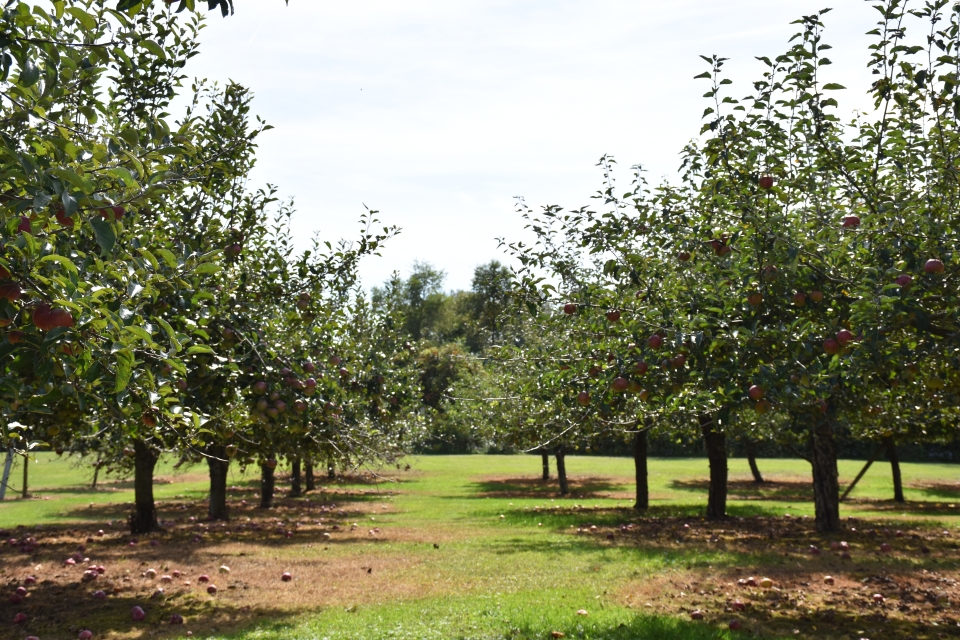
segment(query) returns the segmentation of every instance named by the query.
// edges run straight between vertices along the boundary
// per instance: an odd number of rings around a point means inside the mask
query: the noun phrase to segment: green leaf
[[[139,43],[149,51],[162,60],[166,60],[166,55],[163,49],[156,43],[150,40],[143,40]]]
[[[170,324],[165,320],[161,318],[157,318],[158,323],[162,326],[168,337],[175,353],[182,350],[182,346],[177,337],[176,333]]]
[[[828,83],[823,86],[823,90],[843,90],[847,88],[845,86],[836,83]]]
[[[153,344],[153,339],[150,333],[141,327],[134,325],[124,326],[125,331],[141,339],[149,344]]]
[[[221,266],[218,264],[210,262],[200,264],[195,270],[195,273],[199,275],[218,273],[221,269]]]
[[[66,257],[58,254],[51,254],[43,257],[38,260],[39,263],[56,262],[69,272],[73,274],[79,275],[76,265]]]
[[[21,70],[18,82],[19,85],[25,88],[32,86],[39,80],[40,74],[40,69],[28,58],[24,63]]]
[[[179,265],[176,257],[173,253],[166,249],[162,248],[157,248],[155,251],[171,269],[177,269]]]
[[[111,252],[116,244],[116,235],[112,226],[108,221],[96,218],[91,218],[90,223],[94,230],[97,243],[105,253]]]
[[[207,346],[201,345],[196,345],[188,348],[186,353],[189,355],[200,354],[213,354],[215,353],[213,349]]]
[[[95,29],[97,25],[96,19],[88,13],[77,7],[69,7],[65,11],[78,20],[84,29],[89,30]]]
[[[128,349],[123,349],[115,353],[116,363],[116,373],[114,393],[116,394],[121,392],[128,386],[134,365],[134,355],[132,351]]]

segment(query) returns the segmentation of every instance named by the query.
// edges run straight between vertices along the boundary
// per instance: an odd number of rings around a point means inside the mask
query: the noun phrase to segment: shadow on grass
[[[467,485],[476,498],[554,498],[559,496],[559,486],[555,478],[545,481],[539,478],[521,477],[509,477],[507,478],[489,478]],[[612,482],[607,478],[570,476],[569,481],[570,495],[563,498],[575,499],[611,497],[611,493],[621,493],[627,489],[625,485]]]
[[[813,501],[812,483],[808,481],[767,481],[763,483],[757,483],[750,481],[738,481],[730,480],[728,484],[728,500],[756,500],[793,501]],[[673,489],[685,491],[693,491],[705,494],[709,489],[709,480],[701,480],[673,480],[670,485]]]
[[[924,485],[908,487],[930,497],[953,501],[960,501],[960,483],[933,483]]]
[[[704,623],[696,623],[673,617],[646,615],[638,615],[629,621],[616,624],[591,623],[585,620],[574,625],[563,625],[557,630],[568,638],[589,638],[593,640],[726,640],[733,637],[730,632],[716,628]],[[512,635],[503,635],[504,638],[511,637],[526,640],[550,638],[552,630],[528,627],[515,629]]]

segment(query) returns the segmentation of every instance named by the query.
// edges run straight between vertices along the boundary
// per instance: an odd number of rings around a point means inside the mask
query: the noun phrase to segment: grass
[[[167,531],[131,547],[121,523],[133,493],[128,483],[109,481],[96,491],[87,489],[90,473],[43,453],[29,471],[35,499],[0,502],[0,528],[38,537],[39,550],[29,558],[6,546],[0,553],[0,580],[15,580],[33,570],[41,581],[27,602],[32,609],[30,632],[45,638],[73,637],[81,625],[96,630],[98,638],[196,637],[235,640],[429,638],[528,640],[552,637],[553,632],[580,639],[786,637],[934,638],[953,627],[953,584],[925,585],[926,578],[956,580],[960,559],[953,538],[960,534],[960,467],[942,464],[903,464],[908,504],[893,504],[888,467],[877,462],[841,509],[850,529],[843,536],[857,550],[850,562],[828,552],[811,558],[809,544],[828,550],[832,538],[813,533],[808,463],[794,460],[760,460],[770,482],[758,489],[751,481],[745,460],[731,460],[731,520],[712,524],[701,519],[706,493],[707,462],[693,458],[650,461],[651,512],[642,517],[632,512],[632,460],[610,458],[567,458],[573,495],[559,498],[555,484],[539,482],[539,456],[442,456],[410,459],[411,469],[325,485],[305,499],[284,499],[272,513],[255,510],[255,479],[231,473],[233,522],[227,527],[204,524],[205,468],[175,469],[162,463],[156,493]],[[59,563],[99,528],[106,534],[85,545],[91,561],[109,567],[105,577],[86,585]],[[179,568],[193,584],[171,583],[163,599],[151,600],[157,582],[140,577],[148,566],[163,572]],[[774,577],[778,587],[765,591],[736,587],[737,579],[752,573]],[[900,607],[873,607],[865,590],[886,590]],[[217,597],[207,596],[194,581],[203,572],[221,584]],[[107,584],[117,593],[106,602],[91,606],[90,591]],[[840,461],[841,484],[849,482],[863,463]],[[148,610],[147,623],[132,624],[128,610],[136,603]],[[837,575],[837,588],[829,591],[818,586],[825,571]],[[28,630],[1,625],[0,637],[23,638]],[[174,611],[184,614],[189,623],[182,628],[164,623]],[[877,576],[898,580],[898,591],[873,582]],[[897,545],[890,555],[875,552],[881,539]],[[742,619],[746,633],[724,628],[733,617]],[[16,608],[0,600],[0,625]],[[743,615],[728,610],[737,597],[749,607]],[[703,622],[689,619],[694,607],[706,612]],[[295,580],[281,584],[278,574],[289,569]],[[231,567],[230,575],[216,574],[221,563]]]

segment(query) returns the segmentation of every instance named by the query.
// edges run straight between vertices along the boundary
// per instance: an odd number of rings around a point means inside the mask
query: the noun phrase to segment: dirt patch
[[[225,523],[204,522],[205,502],[166,502],[159,505],[165,531],[136,539],[127,534],[120,518],[81,526],[37,526],[1,532],[4,543],[0,549],[0,584],[7,584],[0,596],[0,620],[12,620],[16,613],[25,613],[29,620],[16,631],[43,637],[75,637],[80,628],[91,628],[98,638],[136,638],[230,630],[243,627],[265,617],[278,621],[327,606],[352,606],[440,594],[437,586],[419,583],[415,567],[422,562],[420,554],[388,549],[385,543],[411,542],[424,544],[424,550],[447,539],[452,532],[428,532],[380,525],[380,516],[395,511],[388,493],[378,490],[326,489],[322,495],[304,500],[281,499],[275,510],[262,511],[243,498],[230,502],[232,521]],[[148,616],[143,623],[132,622],[131,608],[140,605]],[[28,591],[22,602],[7,601],[19,585]],[[169,624],[173,615],[184,616],[185,626]],[[25,585],[26,576],[36,576],[37,583]],[[293,576],[288,583],[280,578],[285,571]],[[93,595],[99,590],[107,595],[101,600]],[[206,593],[212,583],[217,589],[215,594]]]
[[[871,638],[922,639],[960,636],[960,587],[957,569],[960,562],[960,540],[953,532],[919,527],[894,531],[863,520],[850,519],[843,534],[827,536],[816,533],[811,519],[755,517],[712,522],[688,518],[631,519],[615,526],[581,526],[573,534],[594,539],[598,545],[631,545],[663,548],[665,552],[683,549],[688,556],[716,557],[717,550],[744,558],[745,566],[720,568],[709,565],[661,574],[632,582],[619,590],[618,599],[628,606],[645,611],[697,619],[727,627],[734,619],[752,637]]]

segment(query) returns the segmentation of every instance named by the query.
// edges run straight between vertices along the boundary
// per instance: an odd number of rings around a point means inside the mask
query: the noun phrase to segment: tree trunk
[[[562,447],[555,452],[557,472],[560,488],[560,494],[563,496],[568,495],[569,489],[565,466],[565,449]]]
[[[294,458],[291,462],[291,490],[290,495],[293,497],[299,497],[302,493],[301,462],[299,458]]]
[[[29,497],[28,486],[28,481],[29,459],[26,455],[23,456],[24,462],[22,480],[22,499],[26,499]]]
[[[130,530],[132,534],[140,534],[152,532],[159,529],[158,520],[153,490],[153,476],[159,454],[141,440],[134,440],[134,459],[135,473],[134,477],[135,493],[135,513],[130,516]]]
[[[897,448],[894,440],[891,436],[884,439],[885,450],[889,461],[890,461],[894,487],[894,500],[899,503],[904,503],[905,501],[903,490],[901,472],[900,468]]]
[[[753,441],[748,438],[744,440],[745,451],[748,459],[748,463],[752,474],[754,483],[759,484],[763,484],[764,480],[759,469],[756,461],[754,445]]]
[[[315,481],[313,469],[313,464],[312,459],[307,459],[304,464],[305,468],[305,479],[306,491],[315,491]]]
[[[275,483],[275,468],[263,463],[261,466],[261,499],[260,508],[269,509],[273,507]]]
[[[14,455],[13,449],[8,449],[3,472],[2,479],[0,479],[0,500],[4,500],[11,469],[13,463]]]
[[[224,445],[211,445],[207,450],[207,459],[210,481],[208,516],[210,520],[229,520],[227,504],[227,478],[229,467],[229,459]]]
[[[650,506],[650,491],[647,481],[647,432],[645,431],[638,431],[633,437],[633,465],[636,472],[637,486],[637,501],[632,507],[641,512]]]
[[[542,480],[546,482],[550,479],[549,462],[549,453],[541,453],[542,463]]]
[[[727,482],[728,478],[728,465],[725,438],[725,434],[717,429],[715,419],[708,415],[700,415],[699,421],[705,444],[709,462],[710,478],[706,516],[710,519],[721,519],[726,517]]]
[[[837,453],[832,424],[828,413],[818,415],[814,418],[813,433],[813,450],[812,459],[816,530],[821,533],[830,533],[839,532],[841,528],[839,512],[839,488],[837,458]]]
[[[105,462],[101,459],[96,462],[91,485],[91,490],[96,490],[98,482],[98,478],[100,470],[104,463]]]

